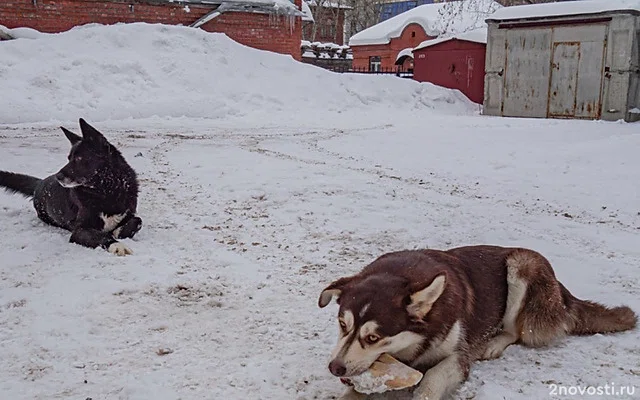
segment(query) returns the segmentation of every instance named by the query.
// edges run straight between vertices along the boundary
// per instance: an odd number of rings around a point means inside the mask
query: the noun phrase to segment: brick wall
[[[106,24],[112,24],[120,22],[141,22],[175,24],[190,24],[217,6],[189,6],[190,12],[186,12],[184,5],[168,3],[160,5],[142,1],[64,0],[37,0],[35,6],[32,0],[1,0],[0,5],[0,24],[9,28],[20,27],[29,27],[43,32],[54,33],[65,31],[76,26],[94,22]]]
[[[301,20],[298,16],[292,22],[288,16],[284,16],[261,14],[254,14],[234,12],[228,12],[220,15],[201,27],[208,32],[223,32],[238,42],[254,48],[292,55],[297,60],[301,59],[300,45],[302,28]]]
[[[410,24],[404,29],[399,37],[390,39],[390,43],[381,45],[355,45],[351,46],[353,54],[353,64],[354,68],[363,68],[368,69],[369,65],[369,58],[376,56],[381,57],[381,67],[384,69],[393,69],[397,55],[401,51],[406,48],[412,48],[424,41],[433,37],[428,36],[422,27],[417,24]]]
[[[139,22],[189,25],[217,7],[216,5],[205,5],[189,4],[188,8],[177,2],[159,4],[151,0],[36,0],[35,5],[33,0],[0,0],[0,24],[9,28],[26,27],[49,33],[63,32],[76,26],[91,23],[114,24],[120,22]],[[240,43],[257,48],[291,55],[300,60],[301,21],[299,17],[294,19],[293,28],[288,18],[261,14],[237,13],[224,13],[201,28],[212,32],[222,32]],[[301,0],[295,0],[298,7]]]

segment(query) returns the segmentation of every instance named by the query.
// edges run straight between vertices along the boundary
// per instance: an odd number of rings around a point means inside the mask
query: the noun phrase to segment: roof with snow
[[[295,4],[288,0],[212,0],[205,3],[210,4],[219,3],[220,5],[191,24],[190,27],[198,28],[225,12],[235,12],[258,13],[274,14],[305,17],[304,11],[299,10]],[[204,4],[204,1],[197,0],[200,4]],[[173,2],[172,0],[168,2]]]
[[[314,6],[315,8],[318,4],[322,7],[326,8],[347,9],[352,9],[352,7],[347,5],[346,0],[303,0],[303,2],[307,2],[310,6]]]
[[[595,14],[616,11],[631,11],[640,13],[640,0],[584,0],[580,1],[570,1],[517,6],[503,8],[497,11],[486,20],[505,20],[549,17],[575,15]]]
[[[413,51],[416,51],[424,48],[433,46],[437,44],[456,39],[459,40],[472,42],[486,44],[487,42],[487,28],[485,27],[484,27],[457,34],[447,35],[443,36],[433,39],[424,41],[414,48]]]
[[[231,11],[253,13],[263,13],[298,16],[304,17],[304,12],[299,10],[297,6],[291,0],[158,0],[156,1],[167,3],[174,3],[182,5],[196,4],[203,5],[208,5],[212,6],[219,5],[219,8],[213,10],[201,18],[190,26],[198,27],[216,17],[221,13]]]
[[[302,1],[301,6],[301,10],[304,15],[302,17],[302,21],[309,22],[315,22],[311,9],[309,5],[306,1]]]
[[[395,63],[398,64],[399,60],[403,59],[406,57],[414,58],[413,57],[413,48],[406,48],[402,50],[401,50],[396,57]]]
[[[494,0],[478,0],[466,1],[454,1],[421,5],[393,17],[353,35],[349,40],[349,45],[369,45],[388,44],[391,39],[399,37],[407,26],[414,23],[420,25],[429,36],[439,36],[443,34],[461,32],[480,27],[486,26],[485,20],[495,11],[503,7]]]

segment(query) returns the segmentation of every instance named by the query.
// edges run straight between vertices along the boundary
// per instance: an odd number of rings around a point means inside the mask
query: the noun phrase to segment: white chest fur
[[[425,365],[433,365],[452,354],[457,350],[460,340],[465,335],[460,321],[456,321],[447,334],[443,337],[434,339],[420,357],[417,358],[412,364],[412,366]]]

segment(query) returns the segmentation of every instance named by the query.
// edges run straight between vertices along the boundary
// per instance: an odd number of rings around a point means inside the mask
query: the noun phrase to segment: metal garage
[[[578,1],[509,7],[499,10],[488,19],[487,54],[483,114],[517,117],[570,118],[640,121],[640,0],[605,1],[601,0]]]
[[[420,82],[429,82],[451,89],[458,89],[472,101],[482,105],[484,89],[484,76],[487,30],[482,28],[464,33],[447,37],[428,40],[413,49],[414,63],[414,79]]]

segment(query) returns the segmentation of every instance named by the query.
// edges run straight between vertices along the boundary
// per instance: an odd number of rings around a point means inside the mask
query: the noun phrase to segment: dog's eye
[[[374,344],[380,340],[380,337],[374,334],[371,334],[366,336],[365,341],[369,344]]]
[[[342,331],[346,331],[347,327],[346,323],[344,321],[340,320],[339,321],[339,325],[342,330]]]

